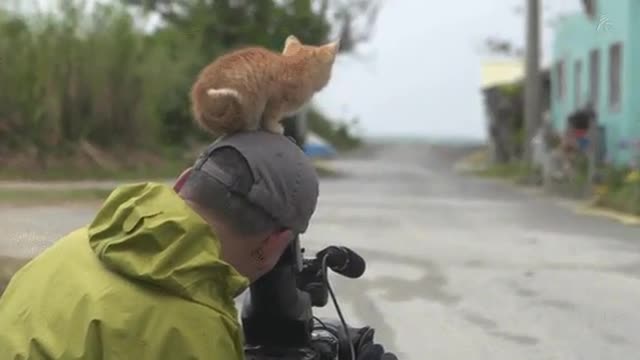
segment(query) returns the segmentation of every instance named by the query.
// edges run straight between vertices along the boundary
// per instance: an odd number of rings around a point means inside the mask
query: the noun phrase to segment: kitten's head
[[[331,77],[332,70],[339,48],[339,41],[332,42],[321,46],[315,46],[302,44],[295,36],[291,35],[286,39],[283,56],[296,56],[301,57],[308,61],[311,65],[311,74],[315,90],[319,91],[327,85]]]

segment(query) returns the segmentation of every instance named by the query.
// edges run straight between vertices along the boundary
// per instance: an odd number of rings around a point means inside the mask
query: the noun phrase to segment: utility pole
[[[540,0],[524,0],[527,2],[526,25],[526,64],[525,97],[525,117],[524,158],[525,166],[529,167],[532,163],[532,155],[531,142],[533,137],[539,126],[542,117],[541,104],[540,54]]]

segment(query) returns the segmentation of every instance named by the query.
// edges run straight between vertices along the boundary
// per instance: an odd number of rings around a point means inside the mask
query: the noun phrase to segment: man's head
[[[317,204],[318,184],[317,174],[306,155],[290,140],[284,136],[261,131],[239,133],[223,138],[211,145],[200,157],[192,168],[182,174],[176,184],[176,190],[212,227],[222,242],[223,258],[252,281],[272,269],[294,236],[305,231]]]

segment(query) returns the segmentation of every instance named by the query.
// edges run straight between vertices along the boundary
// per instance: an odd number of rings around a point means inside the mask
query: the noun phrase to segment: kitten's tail
[[[203,92],[194,95],[193,109],[194,117],[201,127],[215,135],[229,134],[246,128],[247,122],[243,115],[242,97],[236,89],[226,88],[218,89],[210,88]]]

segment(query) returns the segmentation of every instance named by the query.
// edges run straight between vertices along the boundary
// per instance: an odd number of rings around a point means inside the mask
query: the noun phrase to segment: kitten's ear
[[[340,39],[339,39],[335,41],[324,46],[327,48],[333,53],[336,54],[339,52],[340,46]]]
[[[338,40],[331,43],[325,45],[320,48],[322,56],[325,60],[330,61],[332,62],[336,57],[338,53],[340,44],[340,40]]]
[[[289,35],[291,36],[288,36],[285,42],[285,46],[283,50],[283,53],[287,53],[294,49],[298,47],[303,44],[299,40],[296,36],[292,35]]]

